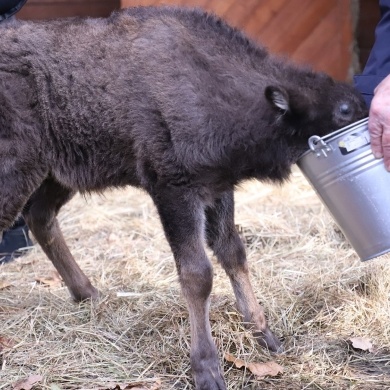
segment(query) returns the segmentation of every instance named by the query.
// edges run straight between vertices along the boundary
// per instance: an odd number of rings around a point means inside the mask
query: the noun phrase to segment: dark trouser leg
[[[44,169],[39,169],[37,161],[33,161],[34,163],[33,169],[27,170],[24,164],[27,157],[22,153],[12,157],[8,156],[14,148],[11,142],[7,150],[0,142],[0,236],[1,240],[0,245],[0,262],[8,261],[12,259],[18,249],[27,247],[32,244],[28,237],[28,231],[23,219],[16,220],[31,195],[42,182],[46,174]]]
[[[251,285],[244,246],[234,226],[234,203],[233,192],[227,192],[216,200],[213,206],[206,209],[206,233],[208,242],[230,279],[236,298],[238,308],[242,315],[245,323],[252,329],[260,344],[273,351],[281,350],[281,343],[272,333],[268,328],[263,309],[258,303]]]
[[[8,262],[15,258],[23,255],[33,244],[29,237],[28,232],[28,228],[23,218],[24,217],[19,217],[14,224],[10,229],[3,232],[3,236],[0,242],[0,264]]]

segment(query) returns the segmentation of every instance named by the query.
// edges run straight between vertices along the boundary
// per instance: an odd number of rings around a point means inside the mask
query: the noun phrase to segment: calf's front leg
[[[236,297],[238,309],[243,316],[245,324],[252,329],[254,335],[262,346],[267,348],[272,351],[281,351],[282,347],[280,342],[273,334],[268,327],[263,308],[258,303],[250,281],[245,249],[234,225],[234,202],[233,191],[227,191],[220,198],[215,200],[214,204],[206,209],[206,230],[207,240],[230,279]]]
[[[216,347],[212,339],[209,321],[209,297],[212,287],[212,265],[205,252],[203,243],[204,231],[204,208],[202,203],[196,195],[176,188],[168,189],[159,189],[153,198],[156,205],[168,240],[173,252],[177,267],[182,291],[188,305],[191,329],[191,364],[196,390],[225,390],[226,386],[222,376]]]

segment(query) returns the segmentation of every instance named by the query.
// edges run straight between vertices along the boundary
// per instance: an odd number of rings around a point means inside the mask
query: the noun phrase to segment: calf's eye
[[[351,109],[349,105],[346,103],[344,103],[340,105],[339,110],[341,114],[346,115],[350,114],[351,113]]]

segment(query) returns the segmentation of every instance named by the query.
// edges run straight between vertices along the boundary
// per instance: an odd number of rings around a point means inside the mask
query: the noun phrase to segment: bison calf
[[[182,290],[188,304],[191,326],[191,361],[196,389],[225,389],[208,319],[209,297],[212,286],[212,266],[205,253],[204,242],[208,243],[231,280],[239,310],[261,344],[276,352],[281,344],[268,328],[262,308],[258,304],[250,283],[244,248],[234,227],[233,188],[246,178],[281,182],[289,176],[291,166],[307,147],[307,138],[313,134],[324,135],[367,115],[363,100],[354,89],[327,76],[294,65],[275,57],[215,16],[191,9],[140,7],[120,11],[105,19],[74,19],[40,22],[11,22],[1,27],[0,40],[0,232],[9,227],[21,212],[35,237],[60,274],[75,300],[97,297],[97,291],[75,262],[63,238],[56,217],[59,210],[77,192],[102,191],[107,188],[131,185],[143,188],[153,199],[175,258]]]

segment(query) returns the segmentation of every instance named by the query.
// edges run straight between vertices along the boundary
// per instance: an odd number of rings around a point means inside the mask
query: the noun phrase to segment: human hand
[[[371,105],[369,113],[368,125],[371,141],[372,152],[376,158],[384,158],[384,163],[387,170],[390,171],[390,74],[376,87]]]

